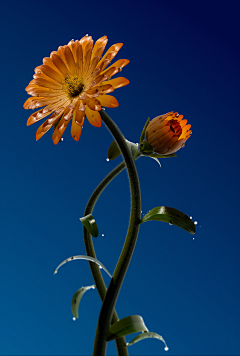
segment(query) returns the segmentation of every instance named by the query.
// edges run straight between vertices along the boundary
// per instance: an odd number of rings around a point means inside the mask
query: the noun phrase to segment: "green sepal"
[[[177,209],[163,206],[159,207],[157,207],[148,212],[140,221],[139,224],[141,224],[147,221],[155,220],[160,221],[166,222],[172,225],[175,225],[179,227],[192,234],[195,234],[196,230],[196,227],[191,219],[185,214],[178,210]]]
[[[177,156],[176,154],[164,155],[159,154],[155,153],[151,154],[147,154],[146,156],[149,156],[153,158],[166,158],[177,157]]]
[[[121,151],[118,146],[116,141],[114,140],[111,144],[108,150],[108,158],[111,160],[113,160],[118,157],[121,153]],[[135,144],[127,140],[126,141],[126,142],[130,151],[132,154],[134,160],[135,160],[138,152],[138,144]]]
[[[91,214],[85,216],[81,218],[80,219],[80,220],[85,227],[88,231],[93,237],[97,237],[98,235],[99,234],[97,225],[95,220]]]
[[[122,319],[113,324],[109,329],[109,333],[108,336],[107,341],[110,341],[124,336],[132,333],[139,332],[148,332],[148,330],[144,323],[143,319],[141,316],[137,315],[132,315],[134,316],[129,316]]]
[[[77,290],[73,296],[71,303],[71,309],[72,313],[75,318],[79,318],[79,314],[78,312],[79,308],[79,304],[83,295],[86,291],[91,289],[95,289],[95,285],[91,285],[93,286],[83,287]]]
[[[145,132],[148,125],[150,121],[150,117],[149,117],[145,124],[140,137],[140,145],[142,143],[145,137]]]
[[[168,349],[168,348],[165,341],[162,336],[156,333],[152,332],[144,332],[138,335],[132,340],[128,343],[127,342],[126,346],[130,346],[144,339],[149,338],[153,338],[157,339],[161,341],[165,344],[165,351],[169,350]]]
[[[142,141],[139,146],[139,149],[142,154],[152,154],[153,152],[153,148],[151,144],[146,141]]]

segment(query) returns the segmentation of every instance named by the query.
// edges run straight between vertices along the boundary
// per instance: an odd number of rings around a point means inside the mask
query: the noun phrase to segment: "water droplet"
[[[196,221],[194,221],[194,224],[197,225],[199,223]]]
[[[169,225],[173,225],[172,220],[170,220],[169,223]]]
[[[126,343],[126,346],[129,346],[129,343]]]
[[[86,34],[87,37],[90,35]]]
[[[76,321],[76,317],[73,317],[72,320],[75,321]]]
[[[54,275],[58,273],[58,271],[56,269],[54,272]]]
[[[184,142],[181,146],[181,148],[185,147],[185,143]]]
[[[194,237],[193,240],[195,239]]]
[[[192,216],[188,217],[191,219],[192,219]]]
[[[100,264],[99,267],[99,269],[102,269],[103,268]]]
[[[109,161],[109,158],[107,158],[106,161]]]
[[[142,211],[141,212],[142,214]]]
[[[170,350],[169,349],[167,346],[163,349],[166,351]]]
[[[101,107],[103,108],[101,109],[105,111],[105,108]]]
[[[101,235],[104,236],[104,234]]]
[[[65,138],[61,138],[61,141],[65,140],[63,139]]]

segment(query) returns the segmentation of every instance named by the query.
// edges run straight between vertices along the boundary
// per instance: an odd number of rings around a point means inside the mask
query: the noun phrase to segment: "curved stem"
[[[86,207],[84,215],[85,216],[92,213],[95,204],[97,200],[101,193],[104,189],[116,175],[122,171],[125,167],[125,162],[123,162],[118,166],[109,174],[106,177],[99,185],[95,190],[89,200]],[[89,262],[94,281],[101,300],[102,302],[106,294],[107,289],[100,270],[96,264]],[[85,247],[86,249],[87,255],[92,257],[97,258],[93,244],[92,238],[90,234],[84,226],[83,231]],[[118,355],[124,356],[128,356],[128,350],[127,350],[125,338],[124,337],[116,340],[116,344]],[[112,319],[112,324],[119,320],[118,316],[115,310],[114,311]]]
[[[129,226],[125,242],[118,262],[111,281],[104,299],[99,318],[96,333],[93,354],[93,356],[105,356],[106,352],[106,346],[109,328],[117,298],[129,264],[134,250],[137,239],[139,227],[138,222],[139,224],[141,213],[141,201],[139,181],[135,165],[131,154],[124,138],[120,131],[115,124],[105,112],[101,110],[100,112],[102,120],[108,128],[114,137],[122,153],[128,172],[131,194],[131,209]]]
[[[95,205],[100,195],[107,186],[126,166],[125,162],[122,162],[111,172],[107,175],[94,191],[87,204],[84,215],[85,216],[92,213]],[[96,264],[90,262],[90,267],[96,287],[100,297],[101,301],[103,301],[107,290],[104,280],[103,280],[101,272]],[[97,258],[93,244],[92,238],[90,234],[84,226],[83,228],[83,233],[85,246],[87,255],[92,257]],[[124,356],[128,356],[128,350],[127,350],[125,338],[124,337],[116,340],[115,339],[118,353],[118,355]],[[119,320],[118,316],[115,310],[114,309],[111,325]],[[141,155],[141,153],[138,153],[136,159],[138,159]]]

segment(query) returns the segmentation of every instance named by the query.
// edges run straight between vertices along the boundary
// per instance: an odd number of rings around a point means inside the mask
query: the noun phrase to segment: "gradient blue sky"
[[[23,104],[28,97],[24,89],[32,78],[35,69],[49,53],[72,39],[79,39],[87,33],[95,40],[104,35],[109,37],[108,46],[120,42],[125,43],[116,58],[129,58],[130,64],[120,73],[131,81],[129,85],[113,92],[120,104],[118,108],[107,110],[127,139],[137,143],[145,120],[173,110],[183,114],[192,126],[193,134],[176,158],[161,160],[161,169],[153,160],[143,157],[136,162],[141,186],[143,214],[157,206],[164,205],[177,208],[198,221],[195,238],[183,230],[161,222],[148,222],[141,226],[136,248],[116,305],[120,317],[137,314],[143,317],[148,328],[164,337],[169,347],[167,354],[161,341],[148,339],[128,348],[130,355],[240,355],[239,218],[239,85],[240,81],[239,60],[239,20],[240,2],[236,0],[210,0],[108,1],[12,1],[3,0],[0,5],[1,17],[1,127],[0,131],[1,187],[1,328],[1,355],[91,355],[98,316],[102,304],[95,289],[87,292],[81,301],[78,320],[73,323],[70,306],[71,299],[77,288],[94,284],[87,261],[76,261],[65,265],[55,277],[52,272],[63,259],[78,254],[85,254],[80,218],[92,192],[98,184],[121,160],[106,162],[107,151],[112,139],[106,127],[95,128],[86,121],[80,141],[75,143],[70,134],[70,127],[65,131],[64,141],[55,146],[52,141],[50,131],[37,143],[34,136],[39,124],[27,127],[26,122],[32,111],[23,109]],[[98,224],[100,236],[94,240],[97,256],[112,274],[123,245],[128,224],[130,207],[129,186],[126,172],[122,172],[109,186],[99,199],[93,214]],[[115,342],[108,343],[107,355],[116,355]],[[109,284],[109,277],[104,274],[105,282]]]

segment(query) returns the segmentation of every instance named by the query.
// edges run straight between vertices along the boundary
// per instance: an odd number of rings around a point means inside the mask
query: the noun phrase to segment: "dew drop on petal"
[[[72,320],[75,321],[76,321],[76,317],[73,317]]]
[[[185,147],[185,143],[184,142],[181,146],[181,148]]]
[[[106,161],[109,161],[109,158],[107,158]]]
[[[65,138],[61,138],[61,141],[65,140],[63,139]]]

